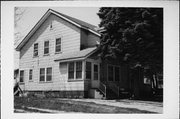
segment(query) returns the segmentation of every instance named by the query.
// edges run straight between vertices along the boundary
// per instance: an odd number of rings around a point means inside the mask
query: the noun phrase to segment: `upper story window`
[[[35,43],[34,46],[34,52],[33,56],[38,56],[38,43]]]
[[[96,64],[94,64],[94,80],[98,80],[98,72],[99,74],[98,69],[98,65]]]
[[[20,83],[23,83],[24,81],[24,70],[21,70],[20,73]]]
[[[57,37],[56,42],[55,52],[61,52],[61,38],[58,38]]]
[[[49,41],[45,41],[44,44],[44,54],[49,54]]]

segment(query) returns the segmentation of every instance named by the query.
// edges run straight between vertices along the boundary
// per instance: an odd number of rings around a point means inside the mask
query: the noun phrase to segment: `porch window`
[[[69,73],[68,78],[70,79],[74,79],[74,62],[70,62],[68,68],[68,75]]]
[[[91,62],[86,62],[86,79],[91,79]]]
[[[80,61],[81,62],[76,62],[76,78],[82,78],[82,62]]]
[[[48,69],[47,67],[46,74],[46,81],[52,81],[52,68],[50,66]]]
[[[40,81],[45,81],[45,68],[40,68]]]
[[[114,70],[113,72],[113,66],[108,66],[108,79],[109,81],[113,81],[113,74]]]
[[[33,73],[32,74],[33,70],[31,68],[29,71],[29,81],[33,80],[32,79]]]
[[[49,54],[49,41],[45,41],[44,44],[44,54]]]
[[[61,52],[61,38],[57,38],[56,41],[56,45],[55,52]]]
[[[23,83],[24,81],[24,70],[21,70],[20,73],[20,83]]]
[[[119,67],[115,67],[115,81],[120,81],[120,68]]]
[[[38,43],[35,43],[34,46],[34,52],[33,56],[36,57],[34,56],[38,56]]]
[[[98,80],[98,65],[94,64],[94,80]]]

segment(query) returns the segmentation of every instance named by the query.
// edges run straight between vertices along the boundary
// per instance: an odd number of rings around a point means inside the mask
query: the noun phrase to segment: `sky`
[[[99,10],[99,8],[95,7],[51,7],[50,9],[52,9],[59,12],[67,15],[81,20],[96,26],[100,23],[100,20],[97,14]],[[15,27],[15,32],[20,32],[22,36],[25,36],[32,28],[40,19],[46,12],[50,7],[28,7],[26,8],[22,8],[26,10],[25,11],[22,17],[18,22],[16,29]],[[16,44],[17,46],[17,43]]]

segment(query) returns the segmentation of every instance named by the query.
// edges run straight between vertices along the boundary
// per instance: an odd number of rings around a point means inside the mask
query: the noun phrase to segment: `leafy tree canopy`
[[[159,8],[106,8],[102,7],[104,8],[100,8],[98,15],[101,20],[100,24],[99,26],[104,28],[105,32],[102,33],[101,41],[100,45],[101,53],[101,57],[105,59],[111,59],[115,58],[119,60],[120,62],[127,63],[131,65],[131,67],[135,67],[139,65],[143,67],[148,67],[157,72],[158,71],[162,71],[163,61],[163,9]]]

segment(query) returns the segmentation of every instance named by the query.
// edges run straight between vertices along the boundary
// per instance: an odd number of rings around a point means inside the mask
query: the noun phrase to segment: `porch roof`
[[[68,61],[81,59],[81,60],[86,58],[92,54],[97,50],[97,47],[90,47],[92,48],[87,48],[80,51],[71,52],[62,54],[57,58],[53,61],[64,61],[62,62]]]

